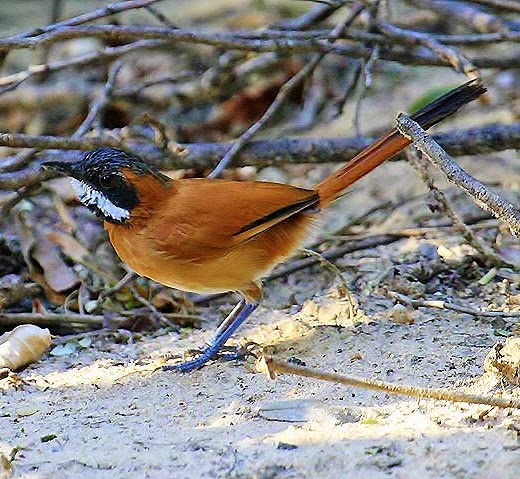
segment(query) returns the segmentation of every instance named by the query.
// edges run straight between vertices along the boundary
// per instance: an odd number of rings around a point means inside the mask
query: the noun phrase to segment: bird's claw
[[[213,352],[210,347],[203,349],[190,349],[181,354],[167,354],[163,355],[163,360],[180,359],[182,356],[183,362],[165,365],[162,368],[163,371],[169,371],[188,372],[200,368],[207,362],[211,360],[219,359],[227,361],[246,359],[249,355],[256,358],[256,349],[259,347],[257,343],[249,342],[242,346],[223,346],[218,352]]]

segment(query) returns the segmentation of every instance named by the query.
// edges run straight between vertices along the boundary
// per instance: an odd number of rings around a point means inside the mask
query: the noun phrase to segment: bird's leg
[[[199,368],[217,354],[219,350],[239,327],[250,315],[258,306],[258,302],[252,302],[242,299],[233,309],[230,314],[226,317],[217,329],[213,338],[207,346],[196,359],[173,365],[169,365],[163,366],[163,370],[173,370],[183,372],[187,372]]]
[[[215,331],[212,337],[206,344],[208,347],[219,338],[219,337],[233,322],[236,317],[240,311],[244,307],[245,301],[243,297],[235,306],[227,316],[222,321]]]

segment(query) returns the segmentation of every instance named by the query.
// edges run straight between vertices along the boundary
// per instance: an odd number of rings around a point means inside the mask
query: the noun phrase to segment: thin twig
[[[0,50],[23,49],[31,49],[45,46],[51,43],[78,38],[97,38],[112,41],[126,42],[140,40],[162,40],[171,44],[182,43],[198,43],[231,50],[237,50],[257,52],[275,52],[280,54],[295,53],[333,53],[339,55],[357,58],[370,58],[371,50],[359,45],[333,44],[327,40],[320,39],[307,41],[280,38],[261,40],[249,40],[238,37],[232,33],[204,33],[199,31],[164,27],[137,26],[90,25],[74,27],[61,27],[46,33],[34,37],[17,39],[9,38],[0,39]],[[381,59],[412,65],[451,66],[450,62],[433,54],[389,49],[385,49],[381,54]],[[508,56],[484,55],[469,59],[477,68],[500,68],[509,69],[518,67],[520,63],[520,58],[514,53]]]
[[[160,40],[139,40],[134,42],[120,46],[114,47],[106,47],[97,51],[74,57],[47,63],[31,65],[25,70],[5,76],[0,79],[0,86],[5,88],[0,90],[0,94],[4,93],[18,86],[23,82],[42,73],[53,73],[68,68],[83,66],[93,63],[98,63],[117,58],[142,49],[148,49],[152,50],[166,44]]]
[[[349,315],[348,319],[353,320],[358,312],[358,308],[356,303],[349,288],[344,276],[337,266],[328,260],[321,254],[308,248],[305,248],[302,250],[304,255],[318,259],[319,263],[334,274],[339,280],[341,285],[340,290],[340,294],[345,297],[349,306]]]
[[[140,294],[137,290],[135,286],[131,286],[130,289],[135,299],[149,310],[155,318],[156,317],[163,325],[172,327],[173,325],[164,314],[159,311],[154,305]]]
[[[38,28],[34,30],[17,34],[11,37],[8,37],[10,40],[33,37],[56,30],[57,28],[71,26],[76,26],[109,16],[133,9],[137,9],[155,3],[160,0],[127,0],[119,2],[111,3],[101,8],[78,16],[63,20],[57,23]]]
[[[390,291],[389,290],[388,295],[396,299],[400,302],[415,308],[422,307],[434,308],[438,309],[449,310],[471,315],[476,317],[505,318],[520,318],[520,311],[489,311],[460,306],[450,302],[442,300],[430,300],[414,299],[401,293]]]
[[[92,105],[85,119],[72,136],[73,139],[80,138],[86,134],[98,120],[102,112],[106,107],[110,100],[112,91],[114,88],[117,76],[123,64],[121,58],[113,64],[109,74],[102,93]]]
[[[378,28],[386,35],[398,39],[406,44],[417,44],[425,46],[440,58],[448,61],[456,71],[462,72],[470,78],[476,78],[481,76],[476,66],[464,55],[460,51],[454,47],[449,47],[434,39],[429,35],[425,33],[399,28],[391,24],[384,22],[378,22]]]
[[[516,0],[471,0],[475,3],[490,7],[494,9],[519,13],[520,13],[520,3]]]
[[[97,329],[105,327],[106,324],[112,324],[116,327],[119,325],[128,325],[130,319],[136,314],[131,311],[127,311],[118,315],[110,316],[106,317],[101,315],[89,314],[84,315],[71,313],[10,313],[0,312],[0,325],[9,326],[23,324],[33,324],[51,327],[65,326],[70,327],[80,325],[89,329]],[[186,319],[200,321],[204,321],[204,318],[200,316],[177,313],[164,313],[164,316],[169,319],[177,319],[181,320]]]
[[[445,18],[449,18],[468,27],[477,32],[502,32],[509,31],[508,27],[502,19],[495,15],[474,6],[451,0],[407,0],[419,7],[429,9],[441,17]]]
[[[406,115],[400,114],[396,120],[397,127],[402,134],[413,141],[415,146],[429,158],[445,175],[448,181],[456,185],[469,195],[477,205],[489,212],[506,223],[514,236],[520,236],[520,212],[510,203],[504,200],[497,194],[491,191],[484,185],[470,175],[454,162],[451,157],[415,122]]]
[[[269,356],[263,356],[256,367],[262,372],[266,372],[270,378],[274,379],[278,374],[290,374],[301,377],[306,377],[329,382],[387,393],[391,394],[422,398],[487,405],[502,408],[513,408],[520,409],[520,400],[510,397],[500,397],[496,396],[471,394],[449,389],[438,389],[415,386],[395,384],[373,379],[368,379],[327,372],[282,361]]]
[[[509,264],[484,243],[480,241],[470,228],[462,221],[462,219],[454,209],[444,193],[435,186],[433,178],[430,175],[427,168],[428,162],[415,150],[407,150],[406,157],[410,163],[418,173],[439,206],[441,211],[449,218],[452,223],[454,230],[461,234],[464,240],[474,248],[489,265],[500,267],[505,266],[509,266]]]

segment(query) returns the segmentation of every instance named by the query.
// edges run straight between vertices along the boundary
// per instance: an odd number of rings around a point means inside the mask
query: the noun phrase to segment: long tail
[[[321,182],[315,188],[319,196],[319,206],[324,207],[340,195],[342,191],[362,177],[407,147],[412,142],[394,129],[387,135],[377,140],[359,153],[344,166]],[[453,114],[461,107],[477,98],[487,90],[476,78],[456,88],[435,100],[410,117],[420,124],[422,128],[427,129]]]

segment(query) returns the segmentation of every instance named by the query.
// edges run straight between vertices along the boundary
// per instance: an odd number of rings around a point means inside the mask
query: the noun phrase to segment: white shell
[[[0,368],[8,368],[12,370],[17,370],[29,364],[37,361],[49,347],[51,343],[51,336],[48,329],[44,329],[31,324],[24,324],[16,327],[11,331],[0,336]]]

